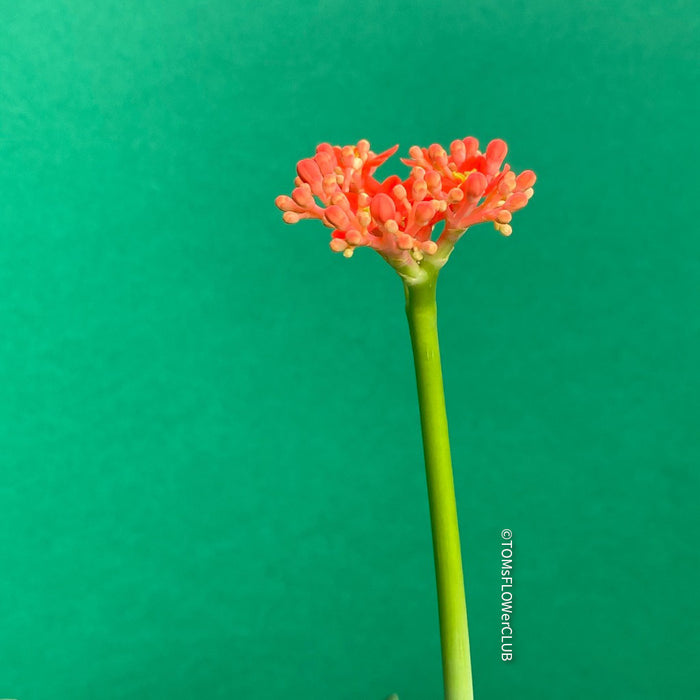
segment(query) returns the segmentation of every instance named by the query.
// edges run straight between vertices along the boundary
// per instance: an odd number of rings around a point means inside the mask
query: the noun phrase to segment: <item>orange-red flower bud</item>
[[[436,212],[435,209],[430,202],[419,202],[415,208],[414,219],[419,226],[424,226],[432,219]]]
[[[527,205],[528,199],[527,195],[524,193],[516,192],[509,197],[505,203],[505,207],[511,211],[515,211],[521,209]]]
[[[507,153],[507,145],[502,139],[494,139],[489,143],[485,154],[487,163],[491,166],[495,166],[496,171],[500,167]]]
[[[535,173],[531,170],[525,170],[518,175],[516,180],[518,189],[523,190],[530,188],[534,185],[536,181],[536,177]]]
[[[319,167],[315,160],[308,158],[300,161],[297,166],[297,172],[302,181],[311,184],[320,183],[322,179],[322,175]]]
[[[385,222],[390,219],[394,219],[396,215],[396,207],[393,200],[387,194],[379,193],[373,197],[370,206],[370,211],[375,220],[381,223]]]
[[[469,175],[465,183],[465,194],[470,198],[475,199],[481,197],[487,185],[487,180],[484,174],[479,172],[475,172]]]
[[[332,205],[326,209],[324,215],[327,221],[334,227],[341,230],[345,229],[350,225],[350,221],[347,215],[339,205]]]

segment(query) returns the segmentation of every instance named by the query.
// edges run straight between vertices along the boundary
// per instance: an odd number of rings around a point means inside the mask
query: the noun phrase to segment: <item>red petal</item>
[[[365,168],[369,167],[376,168],[383,163],[395,153],[398,149],[399,145],[398,144],[393,147],[387,150],[368,159],[365,164]]]

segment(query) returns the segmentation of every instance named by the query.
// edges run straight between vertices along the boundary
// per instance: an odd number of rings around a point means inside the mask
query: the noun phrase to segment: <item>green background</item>
[[[400,281],[378,256],[362,249],[351,261],[328,251],[328,231],[312,222],[286,227],[272,200],[292,188],[295,164],[323,140],[340,145],[368,137],[376,150],[474,136],[507,140],[511,166],[538,172],[535,199],[516,216],[510,240],[481,225],[461,241],[440,281],[441,338],[465,562],[477,700],[681,699],[700,696],[697,668],[698,389],[700,246],[696,221],[699,179],[698,5],[690,0],[635,2],[322,2],[0,0],[0,696],[28,700],[56,698],[379,700],[394,690],[405,700],[439,699],[441,682],[432,560],[414,381]],[[499,532],[515,531],[515,662],[499,658]]]

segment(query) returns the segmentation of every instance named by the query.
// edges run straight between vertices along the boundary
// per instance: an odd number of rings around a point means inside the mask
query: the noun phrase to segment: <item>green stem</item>
[[[473,694],[465,596],[455,495],[453,479],[437,328],[436,284],[438,271],[427,269],[427,276],[418,283],[405,282],[406,308],[414,356],[426,470],[437,587],[445,700],[473,700]]]

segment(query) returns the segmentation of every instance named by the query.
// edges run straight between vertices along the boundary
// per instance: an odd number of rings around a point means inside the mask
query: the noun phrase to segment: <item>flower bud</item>
[[[297,172],[302,181],[310,184],[314,184],[316,183],[321,184],[322,179],[322,175],[318,165],[313,159],[309,158],[300,161],[297,166]]]
[[[326,209],[324,215],[326,220],[334,227],[341,230],[345,229],[349,226],[350,222],[347,215],[340,206],[332,205]]]
[[[396,215],[396,208],[393,200],[386,193],[378,193],[371,199],[370,210],[373,217],[377,222],[384,222],[390,219],[394,219]]]
[[[414,219],[417,224],[421,226],[428,224],[435,214],[435,210],[431,202],[421,202],[416,205],[414,215]]]
[[[536,181],[536,177],[535,173],[531,170],[525,170],[518,175],[516,180],[517,188],[521,191],[532,187]]]
[[[472,199],[477,199],[482,196],[487,185],[487,179],[481,172],[475,172],[470,174],[465,182],[464,186],[465,194]]]

